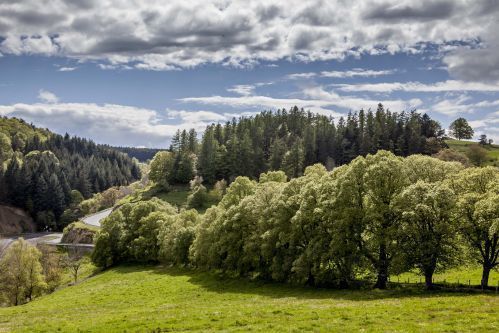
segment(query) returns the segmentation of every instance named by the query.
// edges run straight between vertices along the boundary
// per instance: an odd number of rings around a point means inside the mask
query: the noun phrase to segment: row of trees
[[[356,158],[350,163],[328,172],[324,166],[317,164],[306,168],[304,175],[290,180],[283,171],[271,171],[260,175],[258,183],[247,177],[238,177],[232,182],[221,202],[199,217],[194,210],[179,213],[169,205],[157,200],[125,205],[111,214],[103,223],[97,238],[93,259],[99,265],[105,267],[127,261],[163,261],[170,264],[189,265],[206,269],[220,269],[277,281],[286,281],[304,284],[346,287],[354,285],[361,277],[371,276],[376,280],[375,287],[386,288],[389,275],[417,268],[424,275],[428,288],[432,288],[432,277],[435,271],[445,269],[468,257],[483,266],[482,286],[487,287],[490,270],[499,265],[499,170],[493,167],[479,168],[464,168],[462,164],[419,155],[401,158],[385,150],[374,154]]]
[[[34,129],[35,133],[29,137],[20,132],[13,134],[0,132],[0,152],[0,203],[10,204],[25,209],[34,217],[39,229],[62,229],[61,217],[65,209],[71,204],[74,197],[70,190],[78,191],[83,198],[89,198],[92,194],[103,191],[113,186],[126,185],[135,180],[140,178],[141,174],[137,163],[125,154],[78,137],[61,136],[44,131],[43,137]],[[0,122],[9,120],[9,126],[16,119],[0,119]],[[17,125],[29,126],[20,121],[16,121]]]

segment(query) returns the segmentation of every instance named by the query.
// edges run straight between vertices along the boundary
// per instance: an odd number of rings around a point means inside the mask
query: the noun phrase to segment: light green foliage
[[[499,190],[499,170],[494,167],[487,167],[483,168],[469,168],[464,170],[450,178],[449,183],[458,196],[457,205],[455,216],[459,220],[461,233],[472,250],[474,259],[483,266],[482,286],[486,287],[488,284],[488,279],[490,270],[499,264],[499,233],[497,227],[499,216],[499,202],[498,198]]]
[[[187,199],[187,207],[192,208],[201,208],[205,204],[208,199],[208,195],[207,190],[202,184],[203,178],[197,175],[190,183],[190,193]]]
[[[366,158],[366,169],[363,177],[365,205],[364,226],[362,242],[362,250],[372,264],[377,276],[377,281],[376,286],[385,289],[391,261],[394,260],[399,253],[400,247],[397,241],[400,224],[400,219],[398,214],[394,210],[393,201],[401,192],[406,185],[408,180],[403,171],[403,159],[395,156],[391,153],[386,151],[381,151],[374,155],[368,155]]]
[[[179,265],[187,265],[189,262],[189,249],[195,237],[195,228],[199,223],[200,217],[196,210],[192,209],[191,210],[183,211],[176,215],[169,215],[160,226],[158,238],[160,247],[159,259],[164,262]]]
[[[410,183],[415,183],[418,181],[423,181],[428,183],[432,183],[442,181],[448,178],[449,176],[457,173],[464,169],[464,165],[458,162],[447,162],[439,159],[421,155],[411,155],[404,159],[404,174],[407,176]]]
[[[209,209],[201,218],[192,211],[167,214],[160,212],[152,213],[151,208],[143,203],[135,208],[127,204],[119,210],[123,216],[113,214],[105,221],[102,234],[103,244],[111,244],[116,240],[122,244],[120,248],[100,246],[98,237],[96,250],[105,253],[98,258],[118,258],[117,262],[129,260],[142,261],[161,259],[168,264],[191,265],[207,269],[218,269],[248,276],[257,276],[270,280],[295,282],[301,284],[348,287],[356,284],[359,278],[377,278],[376,287],[386,288],[388,275],[418,268],[430,277],[435,270],[448,267],[453,263],[457,239],[457,228],[455,204],[460,192],[459,186],[478,186],[490,190],[491,184],[480,185],[485,177],[497,174],[496,168],[481,169],[485,176],[470,175],[467,181],[473,185],[460,184],[458,175],[470,171],[457,162],[447,162],[420,155],[402,158],[387,151],[380,151],[376,154],[356,158],[350,164],[339,167],[329,172],[320,163],[307,167],[303,176],[286,181],[287,177],[282,171],[262,173],[258,183],[246,177],[237,177],[229,187],[219,204]],[[495,221],[487,227],[487,232],[496,230],[495,196],[483,201],[482,216],[474,218]],[[202,179],[198,176],[191,184],[193,192],[189,199],[191,206],[197,189],[201,188]],[[119,222],[106,224],[117,218]]]
[[[3,256],[0,261],[0,291],[5,300],[11,305],[18,305],[30,301],[35,297],[40,295],[46,287],[46,283],[44,278],[42,266],[40,265],[41,252],[23,239],[21,238],[10,245]]]
[[[259,178],[259,183],[263,183],[272,181],[277,182],[285,183],[287,180],[287,178],[286,174],[282,171],[270,171],[266,173],[262,173]]]
[[[419,181],[404,190],[397,199],[395,204],[402,214],[401,237],[400,245],[406,260],[405,264],[411,267],[417,267],[425,277],[427,287],[431,289],[433,273],[438,269],[444,269],[456,262],[457,247],[456,239],[458,227],[452,217],[455,201],[455,194],[449,187],[438,183],[427,183],[423,181]]]
[[[210,199],[213,201],[218,202],[222,199],[226,192],[227,188],[227,181],[224,179],[218,181],[214,184],[213,188],[209,193]]]
[[[4,133],[0,132],[0,172],[6,168],[6,164],[8,160],[12,157],[13,153],[10,137],[8,136]]]
[[[247,177],[237,177],[231,184],[227,190],[226,194],[220,202],[220,206],[223,208],[228,208],[239,203],[243,198],[253,193],[256,187],[256,183]]]
[[[149,178],[154,182],[167,190],[169,180],[172,176],[172,172],[174,164],[174,156],[171,152],[163,151],[159,151],[154,157],[150,164]]]
[[[165,216],[176,214],[176,209],[170,205],[158,199],[150,199],[152,200],[135,203],[131,203],[125,204],[113,212],[102,222],[101,229],[95,239],[95,247],[92,257],[94,262],[99,266],[104,267],[108,267],[114,264],[125,261],[140,261],[145,262],[158,260],[157,259],[159,249],[157,236],[160,225],[166,220]]]

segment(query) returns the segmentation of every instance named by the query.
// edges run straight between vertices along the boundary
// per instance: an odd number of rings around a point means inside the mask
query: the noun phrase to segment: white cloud
[[[194,128],[198,131],[203,131],[208,123],[228,120],[236,115],[227,113],[223,114],[207,111],[186,111],[168,110],[164,113],[149,109],[112,104],[76,103],[41,103],[29,104],[19,103],[11,105],[0,105],[0,115],[20,117],[39,126],[48,128],[62,134],[66,132],[76,135],[91,138],[99,142],[114,145],[160,147],[166,147],[170,139],[177,130]],[[169,124],[164,120],[167,116]]]
[[[228,89],[227,90],[227,91],[236,93],[236,94],[244,96],[248,96],[252,94],[255,88],[255,85],[236,85]]]
[[[341,78],[362,77],[375,77],[379,76],[388,75],[395,73],[395,70],[372,70],[362,69],[356,68],[356,69],[345,71],[324,71],[319,74],[323,77],[334,78]]]
[[[59,98],[53,93],[49,91],[43,90],[45,89],[40,89],[39,91],[38,98],[42,101],[48,103],[57,103],[59,100]]]
[[[309,79],[313,77],[317,76],[317,73],[313,72],[308,72],[304,73],[296,73],[290,74],[286,76],[289,79]]]
[[[496,144],[499,143],[499,111],[491,113],[484,117],[485,118],[469,121],[469,123],[473,128],[475,132],[475,136],[478,136],[482,134],[486,134],[488,138],[493,139]]]
[[[295,73],[287,75],[286,78],[291,80],[300,79],[309,79],[315,77],[340,78],[365,77],[375,77],[384,75],[388,75],[392,74],[396,72],[395,70],[372,70],[359,68],[355,68],[351,70],[339,71],[323,71],[319,73],[311,72],[299,73]]]
[[[448,80],[440,82],[428,84],[417,82],[402,82],[380,83],[350,84],[333,84],[332,86],[341,91],[348,92],[364,91],[369,92],[390,93],[395,91],[418,92],[445,92],[456,91],[499,92],[499,85],[486,83],[472,82],[467,82],[456,80]]]
[[[68,72],[73,71],[77,69],[77,67],[60,67],[58,70],[58,71],[63,72]]]
[[[304,98],[279,98],[257,95],[251,95],[235,97],[217,96],[181,98],[180,101],[208,105],[220,105],[238,108],[263,108],[273,110],[280,108],[284,108],[288,109],[294,106],[302,107],[313,112],[338,117],[343,115],[333,108],[338,108],[354,110],[376,108],[378,103],[382,102],[386,108],[389,108],[394,111],[410,110],[422,105],[421,99],[412,99],[408,101],[400,100],[375,100],[360,98],[352,96],[341,96],[332,91],[328,92],[321,86],[305,88],[302,92]]]
[[[206,63],[221,63],[236,66],[251,66],[262,61],[274,61],[280,59],[307,61],[342,59],[348,56],[357,57],[365,53],[374,54],[404,52],[420,52],[428,42],[445,46],[454,41],[480,40],[488,55],[492,54],[487,45],[497,45],[497,7],[494,1],[438,0],[423,2],[387,0],[347,1],[256,0],[252,1],[238,0],[144,1],[120,0],[98,1],[22,0],[2,2],[1,8],[0,52],[12,54],[36,54],[65,56],[82,60],[104,61],[104,65],[152,70],[169,70],[191,67]],[[442,52],[456,52],[454,56],[465,60],[473,57],[458,53],[463,49],[449,50],[442,48]],[[490,56],[481,64],[492,72],[495,56]],[[459,73],[457,62],[450,57],[445,59],[454,73]]]

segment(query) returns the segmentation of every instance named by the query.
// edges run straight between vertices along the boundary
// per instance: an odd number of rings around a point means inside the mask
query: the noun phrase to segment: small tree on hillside
[[[466,119],[462,118],[457,119],[451,123],[449,128],[452,136],[453,136],[459,140],[464,139],[470,139],[474,136],[474,132],[472,128],[468,123]]]
[[[203,179],[201,176],[197,176],[192,180],[190,181],[190,185],[191,191],[187,199],[187,206],[190,208],[201,208],[207,200],[207,191],[206,187],[202,185]]]
[[[466,154],[469,159],[474,165],[479,166],[483,165],[483,164],[487,159],[487,150],[483,148],[479,145],[475,144],[470,146]]]
[[[17,305],[22,304],[41,294],[46,287],[43,271],[40,261],[41,254],[39,250],[21,238],[11,244],[0,261],[0,291],[8,302],[13,305]]]
[[[77,283],[80,270],[83,264],[89,260],[84,254],[83,249],[79,248],[68,249],[68,253],[64,257],[64,266],[69,269],[71,274],[73,278],[74,283]]]
[[[479,144],[484,146],[488,144],[489,143],[487,137],[487,135],[483,134],[481,136],[480,134],[479,140]]]

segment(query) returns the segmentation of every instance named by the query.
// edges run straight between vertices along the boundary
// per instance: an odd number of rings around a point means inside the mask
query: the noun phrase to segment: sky
[[[351,111],[374,109],[380,102],[392,111],[425,111],[445,128],[458,117],[465,117],[475,130],[475,137],[485,134],[499,143],[499,0],[434,0],[412,1],[373,0],[359,1],[273,1],[219,1],[45,0],[0,0],[0,115],[20,118],[62,134],[78,135],[111,145],[166,148],[175,130],[195,128],[200,134],[207,124],[226,121],[238,116],[249,116],[264,110],[288,109],[295,105],[306,110],[332,116],[335,120]]]

